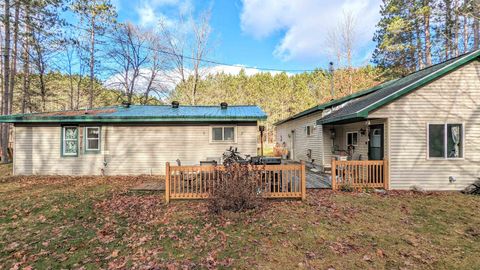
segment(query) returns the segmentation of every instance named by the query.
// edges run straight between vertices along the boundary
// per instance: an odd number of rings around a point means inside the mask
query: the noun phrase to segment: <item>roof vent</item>
[[[172,101],[171,105],[173,109],[174,108],[178,108],[179,106],[179,102],[177,101]]]
[[[227,109],[228,108],[228,104],[225,102],[224,102],[220,103],[221,110],[222,109]]]
[[[127,101],[123,101],[122,104],[123,107],[125,108],[129,108],[131,104],[131,103]]]

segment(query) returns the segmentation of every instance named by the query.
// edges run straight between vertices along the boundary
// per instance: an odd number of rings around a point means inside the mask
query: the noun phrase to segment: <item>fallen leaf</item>
[[[114,250],[111,255],[112,258],[114,258],[118,256],[119,252],[119,250]]]

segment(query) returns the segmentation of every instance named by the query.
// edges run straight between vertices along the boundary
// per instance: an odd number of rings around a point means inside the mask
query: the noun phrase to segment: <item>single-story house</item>
[[[15,175],[120,175],[165,174],[166,161],[175,164],[178,159],[182,165],[193,165],[205,160],[219,160],[229,146],[237,147],[243,154],[256,155],[257,149],[258,121],[266,119],[265,113],[258,106],[228,106],[225,102],[218,106],[184,106],[174,102],[170,105],[153,106],[127,105],[84,110],[1,116],[0,122],[14,123],[14,150],[13,169]]]
[[[276,141],[288,149],[290,160],[304,160],[327,170],[331,169],[332,159],[339,160],[345,157],[349,160],[385,160],[388,165],[389,189],[409,189],[415,186],[430,190],[460,190],[480,177],[480,49],[418,71],[398,79],[386,82],[370,89],[364,90],[345,97],[316,106],[282,121],[276,123]]]

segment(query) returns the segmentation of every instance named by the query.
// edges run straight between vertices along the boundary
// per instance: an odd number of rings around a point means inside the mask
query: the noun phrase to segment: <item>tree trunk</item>
[[[13,30],[14,28],[13,39],[12,64],[11,68],[9,94],[9,114],[13,114],[13,97],[15,82],[17,61],[18,49],[18,42],[19,22],[20,0],[16,0],[15,4],[14,23]]]
[[[88,107],[89,109],[93,108],[94,100],[94,68],[95,60],[94,56],[95,48],[95,18],[92,14],[91,22],[90,49],[90,64],[89,62],[90,70],[89,93],[89,100]]]
[[[474,12],[473,13],[473,33],[474,37],[473,48],[475,50],[479,49],[480,43],[480,20],[479,15],[480,17],[480,10],[479,12],[480,6],[480,5],[477,0],[472,2]]]
[[[459,55],[459,43],[460,27],[459,10],[459,5],[458,0],[455,0],[454,3],[454,20],[453,24],[454,30],[453,49],[453,56],[455,57]]]
[[[468,51],[468,18],[465,14],[463,17],[463,53],[467,53]]]
[[[425,42],[425,64],[427,67],[432,65],[431,46],[430,22],[430,4],[429,0],[424,0],[424,7],[428,7],[428,12],[424,12],[424,22]]]
[[[29,69],[30,59],[29,49],[30,43],[30,18],[28,0],[25,3],[25,31],[25,35],[23,57],[23,86],[22,97],[21,112],[22,114],[26,112],[27,102],[29,99],[30,89],[30,67]]]
[[[423,69],[424,67],[422,45],[421,33],[420,28],[419,21],[417,20],[415,20],[416,43],[417,59],[418,69]]]
[[[5,0],[4,5],[4,48],[3,53],[4,63],[3,86],[4,84],[3,107],[3,114],[8,116],[9,110],[9,81],[10,71],[9,73],[10,65],[10,0]],[[8,151],[9,135],[9,131],[8,124],[2,123],[2,144],[1,163],[9,163]]]

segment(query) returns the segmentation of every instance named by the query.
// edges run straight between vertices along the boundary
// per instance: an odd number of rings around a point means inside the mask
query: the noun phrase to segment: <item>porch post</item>
[[[302,160],[301,163],[301,179],[302,191],[301,189],[302,200],[305,200],[306,198],[306,176],[305,165],[305,161]]]
[[[383,171],[384,179],[384,189],[387,190],[389,189],[389,175],[388,160],[386,159],[384,159],[384,173]]]
[[[331,182],[332,190],[336,190],[336,159],[334,158],[332,158],[331,163]]]
[[[169,162],[166,162],[166,168],[165,185],[165,197],[166,203],[169,203],[170,197],[170,166]]]

